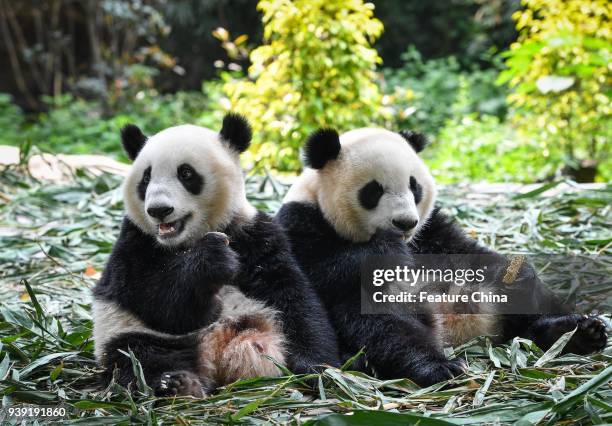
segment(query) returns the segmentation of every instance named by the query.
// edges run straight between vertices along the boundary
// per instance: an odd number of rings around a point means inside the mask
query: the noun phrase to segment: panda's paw
[[[197,398],[201,398],[205,396],[201,381],[197,375],[189,371],[179,370],[180,371],[163,372],[159,382],[155,389],[155,395],[164,397],[181,396],[192,396]]]
[[[421,386],[426,387],[441,382],[449,380],[466,372],[468,368],[467,362],[462,358],[457,357],[453,359],[430,359],[420,363],[416,368],[415,374],[410,377],[414,381]]]
[[[230,280],[238,271],[240,265],[238,255],[230,246],[230,239],[226,234],[219,232],[210,232],[204,235],[203,241],[205,250],[203,254],[209,266],[209,270],[215,280]]]
[[[220,232],[209,232],[205,234],[204,239],[207,243],[212,244],[217,244],[222,245],[229,246],[230,240],[228,236],[224,233]]]
[[[565,352],[570,352],[582,355],[584,355],[603,350],[607,343],[607,335],[606,326],[604,322],[596,316],[591,316],[583,315],[578,319],[576,331],[568,343]]]

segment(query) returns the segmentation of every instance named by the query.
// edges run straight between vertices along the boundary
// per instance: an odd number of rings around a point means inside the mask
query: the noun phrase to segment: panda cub
[[[133,164],[123,186],[126,214],[119,235],[101,279],[94,289],[93,307],[95,354],[104,371],[104,378],[108,383],[117,369],[116,379],[121,385],[134,386],[135,379],[129,350],[140,360],[146,381],[158,395],[187,395],[200,396],[216,387],[242,378],[279,375],[280,371],[268,357],[287,364],[295,373],[304,373],[321,364],[339,364],[336,338],[322,305],[295,261],[283,233],[270,217],[258,211],[247,201],[239,156],[250,145],[251,128],[242,117],[230,114],[225,117],[220,133],[190,124],[166,129],[147,139],[136,126],[128,125],[122,131],[122,143]]]
[[[355,366],[383,378],[408,377],[423,386],[452,378],[466,370],[465,361],[460,358],[448,359],[443,352],[444,345],[458,345],[478,335],[491,335],[502,341],[518,336],[530,338],[546,351],[562,334],[577,327],[577,331],[566,347],[566,351],[583,354],[602,349],[607,338],[604,324],[599,319],[575,314],[547,315],[500,315],[485,305],[472,311],[457,313],[444,311],[373,314],[361,314],[361,266],[374,256],[400,256],[404,259],[415,259],[417,254],[485,254],[498,263],[506,263],[505,257],[468,238],[454,222],[435,207],[436,185],[427,167],[417,154],[425,145],[425,136],[410,132],[395,133],[384,129],[367,128],[350,131],[340,136],[332,129],[320,129],[309,138],[304,151],[307,168],[290,189],[276,218],[288,234],[296,258],[328,309],[339,341],[341,353],[345,358],[365,347],[366,363]],[[530,312],[544,312],[552,307],[552,312],[564,312],[544,290],[532,267],[524,264],[515,280],[519,289],[528,289],[525,299],[532,303]]]

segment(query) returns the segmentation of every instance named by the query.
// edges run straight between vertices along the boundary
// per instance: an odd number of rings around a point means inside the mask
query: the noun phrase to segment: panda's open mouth
[[[184,230],[186,221],[191,217],[191,213],[182,218],[172,222],[162,223],[158,224],[158,234],[160,238],[169,238],[174,237],[180,234]]]

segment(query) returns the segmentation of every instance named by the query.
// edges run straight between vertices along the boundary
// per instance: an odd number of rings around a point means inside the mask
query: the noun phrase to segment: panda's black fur
[[[466,364],[461,358],[446,359],[434,316],[425,314],[409,314],[365,315],[361,313],[361,280],[362,262],[374,256],[402,256],[407,260],[416,254],[487,254],[497,261],[505,261],[504,257],[468,238],[455,222],[437,208],[408,244],[394,231],[378,231],[367,242],[355,242],[341,236],[326,218],[316,202],[289,201],[282,206],[276,217],[287,233],[297,260],[315,288],[328,310],[339,341],[341,352],[345,360],[365,347],[365,360],[357,361],[354,367],[387,379],[407,377],[424,386],[451,378],[463,372]],[[518,336],[527,337],[546,350],[564,333],[579,328],[564,350],[580,354],[585,354],[604,348],[607,339],[604,325],[598,318],[569,313],[557,315],[504,315],[495,319],[502,324],[500,342]],[[534,313],[540,306],[551,312],[564,312],[563,308],[544,290],[531,265],[523,265],[516,280],[528,293]],[[329,161],[338,159],[339,146],[336,135],[326,131],[327,142],[334,148],[321,148],[320,131],[307,143],[306,156],[314,154],[314,158],[306,158],[307,164],[320,169]],[[426,138],[411,131],[401,134],[418,153],[426,145]],[[411,188],[416,200],[418,191]]]
[[[356,367],[371,373],[371,366],[381,378],[409,377],[421,384],[435,383],[460,373],[463,363],[459,360],[447,360],[432,333],[430,320],[427,316],[409,317],[386,315],[361,315],[361,263],[371,256],[410,254],[405,242],[387,233],[381,233],[364,243],[355,243],[340,237],[326,220],[318,207],[297,202],[290,202],[282,206],[276,217],[288,233],[294,253],[303,270],[310,279],[328,310],[332,323],[337,334],[342,356],[345,360],[365,347],[368,369],[359,359]]]
[[[341,149],[338,132],[334,129],[324,128],[316,131],[310,136],[304,149],[304,160],[306,165],[314,169],[318,169],[324,166],[328,161],[337,159]]]
[[[121,129],[121,138],[123,146],[128,156],[132,160],[134,160],[144,145],[147,138],[137,126],[132,124],[128,124]]]
[[[237,255],[227,247],[222,237],[213,234],[208,236],[198,246],[186,249],[172,250],[159,246],[153,237],[145,234],[131,222],[129,218],[124,218],[121,230],[105,269],[102,277],[93,292],[96,297],[115,302],[125,310],[137,316],[147,327],[160,332],[172,334],[184,334],[209,325],[218,318],[220,311],[220,302],[215,298],[223,283],[230,281],[239,269]]]
[[[314,367],[323,364],[339,365],[338,349],[335,334],[328,320],[328,315],[316,293],[295,260],[288,241],[281,227],[267,213],[259,212],[255,220],[247,225],[233,224],[223,231],[230,237],[230,247],[238,254],[241,267],[233,282],[246,296],[263,301],[280,312],[283,331],[289,343],[289,367],[296,373],[312,372]]]
[[[135,329],[126,328],[111,336],[104,336],[103,353],[98,357],[104,369],[103,379],[107,384],[115,374],[116,381],[125,386],[134,386],[137,382],[132,362],[126,353],[132,351],[141,364],[146,381],[158,395],[200,395],[222,383],[206,374],[216,370],[202,363],[202,351],[215,354],[233,336],[244,332],[247,338],[251,330],[273,333],[268,319],[255,313],[235,318],[219,318],[225,301],[219,296],[221,288],[228,285],[238,288],[246,297],[254,299],[276,311],[286,345],[287,366],[295,373],[306,373],[323,364],[339,365],[339,358],[336,337],[321,302],[294,259],[287,241],[279,226],[266,213],[258,212],[250,221],[237,220],[217,232],[210,232],[193,245],[172,247],[160,245],[153,236],[146,234],[126,216],[102,277],[94,289],[94,311],[108,309],[106,318],[112,318],[115,310],[119,311],[118,321],[123,321],[123,313],[127,313],[129,321],[141,324]],[[250,140],[250,128],[243,118],[231,114],[224,121],[221,139],[238,152],[244,151]],[[136,158],[147,139],[134,125],[122,131],[123,143],[130,157]],[[141,181],[135,191],[146,193],[146,184]],[[202,348],[203,341],[210,342],[211,347]]]
[[[252,131],[249,123],[243,116],[233,113],[229,113],[224,117],[220,134],[221,138],[228,142],[232,148],[238,152],[243,152],[248,149],[252,136]]]

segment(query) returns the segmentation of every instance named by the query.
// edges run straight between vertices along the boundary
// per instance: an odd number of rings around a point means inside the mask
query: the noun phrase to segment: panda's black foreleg
[[[213,384],[208,381],[203,381],[199,374],[199,352],[198,347],[199,339],[197,334],[172,337],[163,337],[144,332],[133,332],[122,334],[114,338],[106,345],[103,366],[105,370],[102,378],[107,384],[114,377],[117,382],[133,391],[137,390],[137,379],[131,359],[128,354],[130,350],[140,362],[147,385],[151,387],[157,396],[189,396],[201,397],[208,391],[212,389]]]
[[[339,366],[340,362],[336,335],[329,321],[328,314],[313,288],[295,260],[283,230],[266,215],[261,212],[249,227],[236,230],[229,230],[231,244],[240,255],[242,269],[239,277],[236,281],[237,285],[246,296],[260,301],[279,312],[279,317],[287,344],[287,356],[288,366],[294,374],[311,373],[324,365]]]
[[[120,306],[123,311],[127,311],[153,330],[176,335],[183,334],[208,326],[218,318],[220,311],[220,304],[216,296],[221,287],[232,280],[240,266],[237,255],[228,245],[228,237],[220,233],[208,233],[192,247],[186,248],[170,249],[157,245],[151,237],[142,233],[129,219],[125,219],[121,233],[110,257],[101,279],[94,289],[94,298]]]
[[[265,302],[270,306],[279,311],[284,334],[287,340],[288,366],[293,373],[300,374],[311,373],[318,370],[324,365],[339,366],[340,362],[336,335],[329,322],[328,315],[313,289],[309,285],[301,271],[287,261],[279,259],[274,275],[262,276],[242,287],[242,291],[248,296]]]

